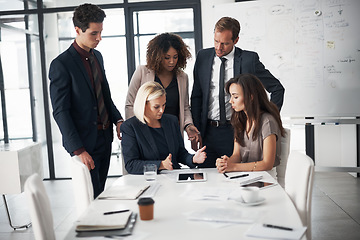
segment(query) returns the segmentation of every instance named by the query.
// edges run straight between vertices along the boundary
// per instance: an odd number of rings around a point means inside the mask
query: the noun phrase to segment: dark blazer
[[[69,48],[52,61],[49,71],[50,87],[50,94],[53,110],[53,116],[58,125],[63,137],[63,145],[68,152],[72,155],[74,151],[83,147],[90,153],[94,150],[97,137],[97,103],[95,93],[91,81],[80,56],[72,44]],[[111,98],[109,86],[106,78],[102,56],[99,51],[93,50],[102,71],[103,78],[102,87],[105,105],[109,115],[110,122],[115,123],[122,118],[120,113],[115,106]],[[111,124],[110,129],[114,126]]]
[[[214,48],[202,49],[198,52],[194,68],[194,83],[191,98],[191,110],[194,123],[201,133],[203,138],[206,129],[208,112],[208,108],[210,88],[210,83],[212,75],[212,67],[215,54]],[[242,73],[250,73],[256,75],[261,81],[266,89],[271,95],[271,101],[275,103],[280,110],[283,103],[284,92],[285,90],[281,83],[268,71],[260,61],[257,53],[240,49],[240,48],[235,47],[234,60],[234,77]]]
[[[160,159],[159,151],[150,130],[148,126],[139,121],[136,117],[132,117],[124,122],[121,126],[122,138],[121,145],[122,143],[122,151],[125,163],[126,170],[131,174],[143,174],[143,166],[146,164],[156,164],[158,169],[164,159]],[[176,117],[168,114],[164,114],[161,119],[161,125],[164,130],[166,140],[169,150],[172,155],[173,169],[179,169],[180,167],[179,163],[185,164],[192,168],[196,166],[192,161],[193,155],[189,154],[185,148],[184,145],[183,139],[180,132],[178,121]]]

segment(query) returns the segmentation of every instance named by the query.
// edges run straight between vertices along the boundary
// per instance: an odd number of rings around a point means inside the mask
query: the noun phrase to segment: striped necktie
[[[104,104],[104,99],[102,90],[101,81],[100,75],[97,66],[95,57],[92,53],[89,57],[90,62],[93,75],[95,91],[97,100],[98,110],[98,114],[100,118],[100,120],[104,127],[107,124],[108,120],[108,114]]]

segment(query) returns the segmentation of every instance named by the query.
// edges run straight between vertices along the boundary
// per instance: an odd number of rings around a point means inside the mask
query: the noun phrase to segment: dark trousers
[[[205,133],[203,141],[203,145],[206,146],[206,150],[207,156],[206,161],[198,166],[201,168],[211,168],[216,167],[216,159],[224,155],[231,156],[233,152],[234,140],[234,135],[232,125],[228,124],[216,127],[217,126],[212,126],[208,124]]]
[[[111,128],[104,130],[98,130],[98,134],[95,148],[93,152],[89,153],[94,160],[95,168],[90,171],[92,182],[94,193],[94,198],[96,198],[104,189],[110,163],[111,153],[112,135]]]

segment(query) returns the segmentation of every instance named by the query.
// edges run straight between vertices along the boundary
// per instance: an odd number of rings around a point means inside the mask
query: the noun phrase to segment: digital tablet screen
[[[206,181],[206,178],[205,173],[179,173],[178,176],[178,182],[182,182],[195,181]]]
[[[264,188],[276,185],[276,183],[273,183],[261,181],[257,181],[252,183],[241,185],[241,187],[246,187],[255,186],[260,188]]]

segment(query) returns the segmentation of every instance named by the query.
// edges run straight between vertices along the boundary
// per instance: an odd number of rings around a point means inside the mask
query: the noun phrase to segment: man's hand
[[[82,152],[79,156],[81,160],[84,164],[89,170],[89,171],[95,168],[94,162],[92,158],[88,153],[89,152],[86,151]]]

